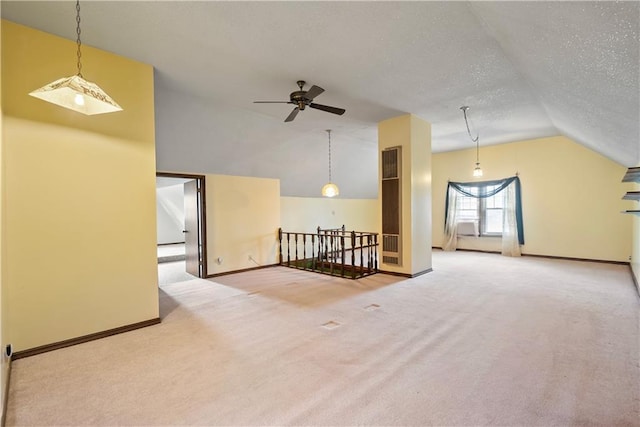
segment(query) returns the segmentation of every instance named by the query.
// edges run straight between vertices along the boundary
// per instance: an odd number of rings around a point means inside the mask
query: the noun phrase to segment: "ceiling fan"
[[[297,105],[284,121],[287,122],[293,121],[297,115],[299,111],[304,110],[307,106],[316,109],[339,115],[345,114],[345,109],[329,106],[313,103],[314,98],[323,93],[325,91],[321,87],[314,85],[307,91],[302,90],[306,83],[305,81],[300,80],[296,82],[300,90],[290,93],[290,101],[254,101],[254,103],[283,103]]]

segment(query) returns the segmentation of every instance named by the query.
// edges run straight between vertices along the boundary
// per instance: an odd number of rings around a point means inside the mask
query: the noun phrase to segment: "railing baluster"
[[[351,241],[351,275],[352,279],[355,279],[355,273],[356,269],[355,262],[355,250],[356,246],[355,241],[355,232],[351,231],[350,235]]]
[[[367,235],[367,270],[368,274],[371,274],[371,265],[372,261],[371,256],[371,235]]]
[[[374,234],[374,270],[377,271],[378,269],[378,235],[376,234]]]
[[[324,246],[323,244],[323,261],[327,260],[329,259],[328,250],[329,239],[327,234],[325,232],[323,235]]]
[[[341,255],[341,277],[345,277],[345,246],[344,235],[340,235]]]
[[[307,266],[306,249],[306,233],[302,235],[303,237],[303,269],[307,270]]]
[[[282,265],[283,260],[282,253],[282,228],[279,228],[278,231],[279,250],[279,265]]]
[[[316,268],[315,248],[315,235],[311,234],[311,251],[312,249],[311,257],[311,261],[312,269],[315,270]]]
[[[317,227],[318,245],[318,261],[321,261],[322,257],[322,255],[321,230],[320,226]]]
[[[333,275],[334,269],[334,258],[333,256],[334,252],[333,253],[335,243],[334,242],[334,237],[333,233],[330,233],[329,237],[330,241],[329,242],[330,252],[328,256],[329,266],[330,270],[330,274]]]
[[[360,275],[362,276],[364,273],[363,251],[364,250],[363,245],[363,236],[361,232],[359,236],[360,240]]]
[[[291,233],[287,232],[287,266],[290,266],[290,234]]]

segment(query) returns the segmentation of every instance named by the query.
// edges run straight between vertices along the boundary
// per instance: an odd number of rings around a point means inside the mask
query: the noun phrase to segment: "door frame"
[[[164,172],[156,171],[156,177],[179,178],[199,181],[199,187],[201,190],[199,213],[201,220],[199,223],[199,232],[201,236],[202,255],[202,278],[208,277],[207,255],[206,212],[206,182],[205,175],[192,174],[182,173]]]

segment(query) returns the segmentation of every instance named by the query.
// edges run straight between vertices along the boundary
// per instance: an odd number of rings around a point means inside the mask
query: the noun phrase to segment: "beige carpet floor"
[[[434,273],[408,280],[379,274],[355,282],[279,267],[204,280],[194,280],[161,286],[162,324],[14,362],[6,425],[414,425],[537,425],[623,426],[640,425],[639,304],[627,266],[462,252],[452,253],[434,252]]]

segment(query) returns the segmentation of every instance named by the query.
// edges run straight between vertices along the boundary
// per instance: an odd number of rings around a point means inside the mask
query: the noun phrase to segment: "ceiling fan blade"
[[[305,99],[312,100],[319,95],[324,92],[324,89],[318,86],[314,85],[313,85],[305,95]]]
[[[289,115],[284,121],[285,122],[290,122],[294,120],[300,110],[299,107],[295,107],[291,113]]]
[[[288,103],[292,103],[289,101],[255,101],[252,103],[283,103],[287,104]]]
[[[345,109],[329,106],[319,104],[311,103],[310,102],[309,107],[312,108],[317,109],[335,114],[340,115],[344,114],[346,110]]]

